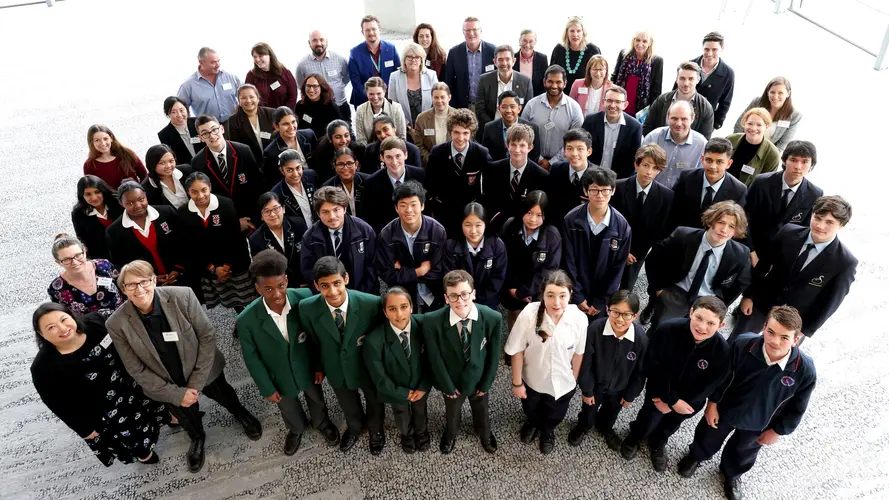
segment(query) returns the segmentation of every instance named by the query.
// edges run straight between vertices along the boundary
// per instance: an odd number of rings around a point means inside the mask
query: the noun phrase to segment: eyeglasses
[[[355,161],[349,161],[345,162],[337,162],[333,165],[337,168],[352,168],[356,166],[357,162]]]
[[[472,29],[464,29],[463,32],[468,34],[471,33],[476,33],[480,32],[480,29],[476,28]]]
[[[200,137],[206,139],[210,137],[212,136],[210,135],[217,136],[218,136],[220,132],[220,127],[215,127],[213,128],[199,133]]]
[[[595,189],[589,188],[587,191],[588,195],[592,196],[593,195],[599,195],[606,196],[612,193],[612,188],[599,189]]]
[[[59,261],[62,265],[67,266],[71,265],[76,259],[79,262],[83,262],[86,256],[84,252],[80,252],[69,258],[60,259]]]
[[[420,60],[423,59],[419,56],[413,55],[404,56],[406,61],[416,60]]]
[[[268,209],[263,209],[261,212],[262,216],[270,216],[274,214],[280,213],[283,209],[283,207],[279,205]]]
[[[619,100],[609,99],[605,99],[605,103],[609,105],[613,104],[618,105],[622,104],[623,103],[627,101],[623,100]]]
[[[608,314],[611,318],[616,319],[621,318],[626,321],[632,320],[636,313],[630,312],[622,312],[610,309],[608,309]]]
[[[322,87],[318,84],[306,84],[305,87],[308,91],[308,89],[316,90],[321,88]]]
[[[155,281],[155,277],[148,279],[144,279],[140,281],[132,283],[125,283],[123,286],[124,290],[130,292],[134,292],[139,286],[143,289],[148,289],[152,285],[153,285]]]
[[[469,300],[472,294],[472,291],[465,291],[458,294],[457,293],[447,294],[446,296],[449,302],[456,302],[460,299],[465,300],[463,301]]]

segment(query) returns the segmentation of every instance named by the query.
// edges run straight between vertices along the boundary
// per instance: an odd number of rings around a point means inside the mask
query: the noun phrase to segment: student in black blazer
[[[256,159],[262,158],[263,152],[269,145],[275,132],[274,121],[275,108],[259,106],[260,100],[258,90],[251,84],[245,84],[238,88],[238,106],[235,112],[226,120],[224,130],[225,139],[247,145]],[[259,129],[259,138],[254,130],[254,123]]]
[[[654,329],[665,320],[686,316],[692,303],[700,296],[716,296],[726,304],[731,304],[750,283],[750,263],[747,247],[731,238],[743,238],[747,228],[746,217],[741,206],[730,200],[714,204],[705,211],[702,218],[706,229],[678,228],[667,238],[656,243],[653,247],[645,264],[649,296],[656,297],[651,324]]]
[[[470,92],[470,77],[468,63],[468,54],[467,41],[453,47],[449,50],[445,65],[444,80],[451,90],[452,94],[451,106],[455,108],[468,108],[472,99]],[[476,51],[481,51],[481,70],[477,77],[486,72],[495,70],[493,62],[495,58],[495,45],[481,40],[481,34],[480,23],[476,22],[464,22],[464,37],[475,37]],[[465,31],[467,25],[475,26],[479,29],[473,33]]]
[[[106,229],[123,213],[123,209],[116,199],[115,194],[101,178],[91,175],[85,175],[77,182],[77,202],[73,208],[71,214],[72,222],[77,238],[85,245],[88,259],[104,259],[109,260],[109,252],[105,237]]]
[[[854,280],[858,261],[854,256],[838,239],[837,232],[848,223],[852,213],[851,205],[840,196],[824,196],[815,201],[809,227],[800,227],[794,224],[789,224],[780,229],[767,248],[758,250],[759,262],[754,269],[752,283],[745,291],[740,307],[741,313],[730,337],[730,341],[746,332],[757,331],[765,324],[766,313],[775,305],[790,305],[799,311],[803,324],[802,331],[806,337],[811,337],[841,305]]]
[[[361,206],[364,200],[364,182],[371,175],[357,171],[360,166],[360,154],[347,146],[333,153],[332,164],[336,174],[323,183],[322,187],[330,186],[340,188],[344,190],[349,199],[346,208],[349,215],[357,216],[361,210]]]
[[[632,116],[622,111],[626,106],[626,94],[618,87],[611,87],[606,93],[606,99],[605,110],[588,116],[584,120],[582,127],[590,133],[592,138],[592,154],[589,161],[597,165],[601,165],[603,155],[605,135],[605,122],[617,123],[622,115],[625,123],[620,126],[616,143],[613,149],[610,168],[616,173],[618,179],[623,179],[633,174],[635,154],[642,142],[642,125]],[[607,100],[624,100],[622,104],[609,104]]]
[[[516,60],[513,69],[520,72],[522,60],[530,60],[532,65],[532,71],[530,76],[533,87],[533,92],[535,97],[546,92],[544,85],[544,75],[549,64],[548,56],[535,50],[537,39],[537,35],[533,30],[525,29],[520,33],[520,45],[521,49],[515,53]]]
[[[285,210],[285,216],[292,219],[302,219],[307,228],[311,226],[317,218],[313,206],[313,198],[317,183],[317,177],[314,171],[308,169],[305,159],[300,152],[293,150],[287,150],[278,157],[279,169],[284,177],[270,190],[278,196]]]
[[[265,190],[270,189],[281,180],[282,176],[278,167],[278,156],[288,149],[293,149],[301,152],[308,162],[313,161],[313,155],[317,142],[314,132],[310,129],[298,130],[297,125],[298,121],[293,111],[285,105],[275,109],[273,125],[278,134],[262,152],[262,172]]]
[[[666,226],[673,200],[674,192],[654,180],[666,166],[667,155],[661,147],[655,144],[647,144],[636,151],[635,158],[635,174],[627,178],[617,181],[614,195],[611,200],[611,205],[624,215],[631,227],[633,236],[620,288],[632,291],[647,255],[653,244],[666,236]]]
[[[508,158],[509,154],[506,139],[506,129],[517,123],[528,125],[533,130],[533,147],[527,155],[530,160],[537,162],[540,156],[540,135],[537,125],[519,116],[523,105],[519,103],[517,95],[511,91],[504,91],[498,98],[498,108],[502,117],[489,122],[476,132],[475,140],[488,149],[493,160],[502,160]]]
[[[370,174],[372,174],[384,167],[383,161],[381,157],[383,149],[382,142],[389,137],[397,137],[395,124],[392,118],[387,115],[381,115],[373,119],[373,124],[376,140],[367,144],[365,151],[365,160],[361,165],[361,171]],[[406,163],[418,167],[423,165],[422,161],[422,157],[418,147],[405,140]]]
[[[669,230],[682,226],[697,228],[703,227],[700,219],[703,212],[712,205],[721,201],[733,201],[743,206],[745,202],[746,186],[731,175],[726,175],[726,171],[731,164],[732,146],[726,138],[712,138],[707,142],[701,161],[703,168],[689,170],[681,173],[679,179],[674,187],[674,200],[670,217]]]
[[[697,85],[697,91],[708,100],[712,107],[714,114],[714,129],[719,129],[724,122],[730,107],[733,97],[735,75],[733,70],[721,57],[721,53],[724,47],[724,36],[717,32],[711,32],[703,37],[703,54],[691,60],[703,68],[705,64],[709,65],[711,60],[715,60],[715,67],[706,79],[702,76]],[[707,61],[703,60],[706,56]]]
[[[266,249],[273,249],[288,258],[287,273],[288,287],[293,288],[305,287],[310,280],[301,274],[300,266],[301,248],[301,240],[307,229],[303,219],[295,219],[284,216],[284,208],[279,197],[275,193],[270,192],[262,194],[257,202],[263,223],[249,236],[249,244],[251,256],[255,256],[260,252]]]
[[[365,147],[353,141],[349,124],[343,120],[334,120],[327,124],[326,135],[319,140],[317,146],[313,152],[310,166],[318,175],[319,180],[325,183],[338,174],[335,167],[335,152],[347,148],[354,152],[355,161],[359,163],[363,162],[365,158]]]
[[[176,96],[170,96],[164,100],[164,114],[170,118],[170,122],[156,134],[161,144],[165,144],[173,150],[178,161],[184,163],[189,162],[193,156],[203,148],[203,144],[199,136],[195,122],[195,118],[189,116],[188,107],[184,100]]]
[[[412,180],[425,185],[425,170],[419,167],[405,164],[406,143],[398,137],[387,137],[381,145],[385,168],[378,170],[367,178],[363,185],[363,199],[357,215],[371,226],[377,234],[390,222],[398,217],[393,200],[394,188]]]
[[[172,149],[167,144],[159,144],[149,148],[145,156],[145,164],[148,171],[148,176],[141,184],[150,205],[154,206],[163,205],[171,206],[176,210],[188,202],[188,195],[184,186],[184,182],[193,171],[192,167],[187,164],[176,165],[177,160]]]
[[[551,163],[547,185],[545,189],[550,202],[550,206],[547,212],[548,217],[553,225],[560,228],[565,215],[576,207],[588,201],[581,182],[584,173],[589,169],[598,166],[590,161],[592,139],[590,133],[580,127],[569,130],[563,137],[563,148],[561,155],[565,156],[566,160]]]
[[[500,302],[501,292],[507,273],[507,257],[504,243],[494,234],[487,234],[487,212],[481,204],[473,202],[465,206],[461,234],[451,236],[446,243],[443,262],[443,273],[459,269],[465,270],[473,276],[477,302],[496,310]]]

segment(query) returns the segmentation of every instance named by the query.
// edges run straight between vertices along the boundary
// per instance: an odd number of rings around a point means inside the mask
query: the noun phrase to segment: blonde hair
[[[413,54],[418,56],[421,58],[420,63],[420,73],[426,71],[425,62],[427,56],[425,51],[422,46],[417,43],[411,42],[407,42],[401,55],[401,71],[406,73],[406,59],[409,54]]]
[[[626,52],[625,57],[635,54],[635,39],[641,35],[645,35],[649,39],[650,43],[648,48],[643,56],[643,60],[648,63],[650,63],[654,55],[654,42],[655,40],[647,30],[642,30],[635,33],[631,41],[629,50]]]
[[[760,107],[755,107],[748,110],[743,114],[741,122],[745,124],[750,115],[755,115],[759,117],[763,120],[766,127],[770,126],[772,122],[772,118],[770,113],[767,109]]]
[[[125,279],[127,275],[131,274],[141,278],[151,278],[156,275],[153,267],[149,262],[142,260],[134,260],[121,268],[117,281],[117,286],[122,290],[124,290]]]
[[[584,25],[582,16],[571,16],[566,23],[564,31],[562,35],[562,44],[566,49],[570,49],[568,38],[568,31],[571,25],[578,25],[582,30],[583,36],[580,44],[584,47],[588,44],[587,33]]]

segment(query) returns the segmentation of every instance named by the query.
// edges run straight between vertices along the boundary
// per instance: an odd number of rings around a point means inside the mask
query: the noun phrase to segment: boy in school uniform
[[[631,243],[631,230],[627,221],[619,211],[609,206],[617,180],[613,171],[596,167],[587,170],[582,177],[582,185],[589,202],[572,209],[565,217],[562,230],[564,267],[575,284],[571,301],[592,319],[604,313],[606,301],[619,288]]]
[[[430,437],[427,426],[427,396],[431,387],[422,330],[418,318],[411,315],[413,306],[410,294],[403,287],[395,286],[389,288],[382,298],[384,314],[387,321],[377,327],[367,336],[364,346],[364,360],[370,376],[377,390],[380,402],[390,404],[395,422],[400,434],[402,451],[407,454],[428,450],[430,446]]]
[[[690,318],[678,318],[666,321],[650,332],[646,363],[647,384],[644,403],[621,446],[620,453],[626,461],[634,458],[643,439],[647,439],[653,467],[658,472],[666,471],[666,460],[665,447],[669,438],[677,431],[683,422],[701,410],[706,400],[725,379],[730,369],[730,355],[728,343],[716,332],[724,326],[726,306],[718,297],[706,296],[697,299],[691,307]]]
[[[816,371],[812,359],[798,348],[798,342],[802,337],[802,320],[795,308],[784,305],[773,307],[769,312],[761,333],[747,333],[738,337],[731,345],[731,372],[725,383],[711,394],[703,418],[699,421],[689,453],[679,462],[678,471],[684,477],[691,477],[701,463],[716,454],[730,435],[721,456],[720,469],[724,477],[724,493],[729,500],[742,499],[740,477],[753,467],[761,446],[774,444],[783,436],[791,434],[800,423],[816,383]]]
[[[548,218],[554,226],[561,228],[565,215],[574,208],[588,201],[581,182],[584,173],[590,168],[599,166],[591,162],[589,158],[592,153],[592,139],[589,132],[581,128],[572,128],[563,136],[563,147],[562,154],[567,160],[552,161],[545,191],[549,199]]]
[[[329,445],[339,443],[339,432],[330,420],[320,384],[315,380],[317,352],[310,337],[304,332],[298,313],[298,303],[312,295],[308,289],[288,289],[287,258],[275,250],[267,249],[260,252],[254,257],[249,270],[255,281],[255,287],[260,296],[244,309],[238,316],[236,325],[246,366],[263,397],[278,406],[288,432],[285,439],[284,452],[287,456],[295,454],[301,444],[302,436],[308,422],[299,397],[304,394],[314,425],[324,436]]]
[[[460,425],[461,410],[465,401],[469,399],[474,427],[486,452],[496,453],[498,445],[490,426],[488,394],[495,378],[500,358],[502,319],[500,313],[480,304],[475,304],[474,281],[465,270],[454,270],[443,276],[444,293],[448,306],[424,315],[421,321],[435,387],[443,394],[445,402],[446,425],[440,444],[440,452],[447,455],[453,451]]]
[[[384,406],[378,401],[376,391],[366,371],[362,354],[363,345],[367,334],[382,321],[381,301],[379,297],[346,288],[350,277],[341,262],[330,255],[319,259],[313,267],[314,285],[321,294],[302,300],[298,305],[300,317],[308,333],[319,347],[319,357],[323,373],[315,376],[319,384],[325,375],[333,389],[346,420],[347,428],[340,442],[340,449],[345,452],[354,446],[363,427],[365,413],[362,407],[360,393],[364,395],[368,428],[370,432],[370,450],[372,455],[380,455],[385,445],[385,436],[383,432]]]
[[[393,200],[398,217],[385,226],[379,233],[376,249],[375,266],[380,278],[389,286],[401,286],[407,289],[411,295],[415,312],[441,308],[441,278],[443,274],[443,258],[447,235],[442,225],[433,219],[422,214],[426,200],[426,193],[423,187],[415,181],[408,181],[394,189]]]
[[[850,221],[852,213],[851,205],[840,196],[824,196],[816,200],[812,210],[813,214],[809,226],[804,228],[791,223],[781,228],[766,249],[759,253],[759,262],[753,271],[752,283],[745,291],[739,308],[741,313],[730,337],[730,341],[764,323],[766,312],[776,305],[785,304],[797,308],[803,321],[802,332],[798,345],[817,331],[840,306],[854,281],[858,260],[840,241],[836,233]]]
[[[522,200],[531,191],[545,188],[548,172],[528,157],[534,143],[534,133],[530,126],[523,124],[515,124],[507,130],[506,137],[509,154],[507,158],[492,163],[483,170],[483,194],[482,203],[491,215],[489,225],[495,233],[507,218],[524,215]]]
[[[379,291],[379,285],[373,265],[373,259],[376,242],[376,235],[371,227],[361,219],[347,214],[347,210],[349,199],[344,190],[337,187],[323,187],[314,193],[313,207],[319,219],[303,234],[300,261],[302,275],[310,278],[313,265],[320,258],[327,255],[334,256],[343,263],[350,278],[349,288],[376,295]]]
[[[422,185],[425,181],[425,172],[422,167],[412,166],[405,163],[406,153],[406,143],[400,138],[393,136],[383,140],[380,146],[380,156],[385,166],[371,174],[363,184],[363,201],[359,211],[358,216],[370,225],[377,234],[390,222],[398,217],[391,199],[395,188],[411,180],[416,181]]]

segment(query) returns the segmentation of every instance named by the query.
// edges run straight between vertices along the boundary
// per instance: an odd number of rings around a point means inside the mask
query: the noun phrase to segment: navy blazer
[[[368,79],[374,76],[379,76],[387,85],[391,74],[400,68],[401,60],[395,46],[391,43],[380,39],[379,54],[379,72],[375,67],[366,42],[362,42],[354,47],[350,51],[348,65],[349,75],[352,88],[350,103],[356,107],[367,101],[364,85]],[[392,64],[387,66],[387,62]]]
[[[376,270],[380,278],[390,287],[396,285],[404,287],[410,292],[416,307],[420,300],[417,293],[417,283],[424,283],[436,297],[436,301],[442,301],[443,293],[442,278],[445,274],[443,262],[446,239],[445,229],[436,220],[424,215],[421,226],[413,245],[413,253],[409,250],[399,218],[391,221],[379,232],[374,260]],[[415,270],[425,261],[429,261],[431,265],[429,272],[421,277],[417,277]],[[399,270],[394,267],[396,261],[400,264]]]
[[[283,235],[284,247],[282,248],[270,229],[263,222],[250,236],[248,240],[250,248],[251,256],[255,257],[259,252],[268,249],[276,250],[287,258],[288,262],[287,269],[288,287],[293,288],[305,287],[310,280],[302,276],[300,268],[301,240],[307,229],[303,220],[284,217],[283,228]]]
[[[509,289],[516,289],[516,294],[519,299],[529,298],[533,301],[541,300],[540,296],[542,281],[550,271],[558,269],[562,261],[562,237],[557,228],[550,224],[545,224],[539,228],[538,238],[532,241],[530,245],[525,245],[523,233],[523,220],[519,217],[507,220],[500,234],[506,248],[508,265],[508,273],[503,288],[503,296],[507,298]]]
[[[636,209],[636,173],[629,177],[618,181],[616,187],[614,195],[611,200],[611,205],[624,215],[632,229],[633,235],[630,253],[635,256],[637,260],[643,260],[655,242],[667,236],[667,223],[673,201],[674,194],[672,190],[653,180],[641,212]]]
[[[634,174],[635,159],[636,150],[641,146],[642,136],[642,126],[639,121],[627,113],[622,113],[627,124],[620,127],[612,158],[611,168],[620,180]],[[592,135],[592,154],[588,160],[595,164],[600,165],[603,154],[605,135],[605,110],[586,116],[581,126]]]
[[[562,232],[563,240],[563,253],[564,267],[574,282],[574,289],[571,302],[577,304],[584,302],[600,311],[604,311],[605,305],[612,294],[619,289],[631,243],[631,228],[621,213],[611,207],[611,221],[605,230],[598,256],[598,260],[592,268],[590,261],[590,240],[592,233],[587,220],[588,204],[583,204],[570,211],[565,218]]]
[[[493,160],[499,160],[506,159],[508,155],[508,151],[503,132],[503,119],[499,118],[491,121],[477,131],[475,139],[483,146],[487,148]],[[519,116],[517,122],[527,125],[532,128],[534,135],[534,139],[531,150],[528,154],[528,157],[531,161],[538,162],[540,157],[540,136],[539,129],[537,125]]]
[[[470,101],[470,86],[466,43],[462,42],[449,50],[445,66],[445,73],[444,82],[450,87],[452,97],[450,105],[455,108],[467,108]],[[489,42],[481,41],[481,72],[479,76],[487,72],[486,67],[493,66],[496,46]]]
[[[370,225],[377,234],[391,221],[398,218],[393,199],[394,188],[388,174],[388,169],[381,169],[368,177],[363,184],[363,197],[360,207],[356,204],[359,217]],[[413,180],[425,185],[425,171],[421,168],[405,164],[405,172],[404,177],[405,181]]]
[[[722,57],[714,71],[706,81],[700,81],[696,88],[698,93],[704,96],[712,106],[714,114],[714,128],[719,130],[724,122],[731,104],[733,97],[735,75],[733,70],[726,62]],[[697,63],[700,67],[703,56],[699,56],[690,61]]]
[[[765,248],[781,227],[787,224],[794,224],[805,227],[809,226],[815,200],[823,195],[823,190],[804,177],[786,209],[782,209],[782,199],[783,193],[782,186],[783,170],[770,173],[763,174],[756,177],[747,191],[745,209],[748,221],[748,236],[746,242],[751,251],[755,251],[759,248]]]
[[[172,206],[172,205],[163,194],[163,189],[160,183],[154,179],[149,175],[146,179],[141,182],[142,189],[145,193],[148,203],[153,206],[161,205]],[[179,180],[184,187],[186,179],[193,171],[192,167],[188,164],[178,164],[175,168],[181,172],[182,176]]]
[[[364,152],[364,160],[360,165],[360,171],[371,175],[380,170],[385,169],[385,165],[380,156],[380,141],[375,141],[366,145]],[[405,142],[407,152],[407,156],[405,160],[405,165],[414,165],[418,166],[423,165],[422,161],[422,157],[418,147],[410,142]]]
[[[379,296],[380,288],[373,266],[373,259],[376,242],[376,235],[369,225],[357,217],[345,215],[342,230],[342,239],[340,256],[339,260],[343,263],[349,276],[348,288]],[[302,275],[308,277],[309,287],[316,292],[312,269],[317,260],[325,256],[335,256],[333,245],[328,227],[318,220],[303,234],[301,251],[300,264]]]
[[[645,267],[648,278],[648,290],[650,295],[680,282],[689,275],[696,254],[706,230],[679,226],[668,238],[655,243],[645,263]],[[730,239],[725,245],[720,263],[710,286],[716,296],[726,304],[730,304],[749,286],[751,279],[751,267],[748,249],[743,244]]]
[[[192,159],[191,164],[193,171],[205,173],[210,179],[212,192],[232,199],[240,218],[248,217],[256,224],[260,223],[259,213],[256,207],[256,202],[259,196],[264,192],[261,171],[249,147],[238,142],[226,141],[226,160],[229,183],[225,183],[218,169],[216,158],[211,158],[210,149],[206,148]]]
[[[289,148],[284,140],[277,134],[274,139],[263,151],[263,156],[262,173],[264,181],[265,191],[269,190],[283,178],[278,166],[278,155]],[[314,132],[311,129],[297,130],[297,142],[305,157],[310,166],[312,162],[313,151],[316,146],[317,142]]]
[[[705,179],[705,172],[703,168],[682,171],[678,180],[673,188],[674,196],[669,226],[669,232],[680,226],[702,228],[701,215],[702,192]],[[713,197],[713,204],[723,201],[734,201],[743,206],[745,203],[746,185],[727,173],[723,182]]]
[[[535,97],[544,93],[546,90],[543,83],[544,81],[544,74],[549,65],[548,58],[545,54],[535,51],[533,57],[531,78],[533,89],[533,93]],[[513,67],[514,71],[520,71],[520,51],[514,54],[515,62]]]
[[[451,140],[433,147],[428,157],[426,169],[427,207],[450,234],[461,234],[462,216],[465,205],[481,198],[482,172],[492,161],[487,149],[474,141],[470,141],[464,156],[462,171],[458,170],[451,153]]]
[[[207,268],[211,265],[217,267],[230,263],[232,274],[247,273],[251,261],[248,251],[247,240],[241,232],[240,225],[233,201],[217,194],[218,208],[209,214],[206,226],[198,214],[190,210],[187,203],[178,208],[179,221],[183,229],[183,250],[187,257],[188,269],[201,276],[216,280],[216,275]]]
[[[295,197],[283,178],[270,190],[278,196],[285,210],[284,216],[293,219],[301,219],[308,228],[318,219],[314,209],[314,193],[316,189],[317,177],[314,171],[308,170],[303,170],[303,174],[301,182],[304,192],[308,200],[310,206],[311,220],[305,220],[302,212],[297,202]]]
[[[567,213],[579,205],[588,201],[580,184],[576,186],[572,184],[569,173],[572,169],[568,161],[558,161],[551,164],[546,187],[544,188],[548,198],[549,204],[545,214],[547,221],[558,228],[562,228],[562,222]],[[588,161],[587,169],[598,166]]]
[[[789,224],[779,230],[768,246],[757,251],[760,260],[754,269],[752,283],[744,293],[744,297],[752,299],[755,308],[764,314],[774,305],[785,304],[797,308],[803,321],[803,333],[810,338],[840,306],[854,281],[858,260],[837,238],[823,250],[804,268],[796,275],[791,274],[795,262],[810,232],[810,228]]]
[[[483,238],[483,247],[474,258],[469,251],[466,239],[462,237],[458,239],[448,239],[445,246],[443,266],[443,273],[459,269],[465,270],[473,277],[476,294],[476,302],[496,310],[500,302],[501,292],[506,278],[508,265],[506,249],[504,244],[498,236],[488,235]]]
[[[189,163],[193,156],[183,142],[179,133],[170,122],[163,128],[157,134],[159,141],[172,149],[178,163]],[[196,118],[192,117],[188,117],[186,123],[192,146],[196,154],[202,150],[204,145],[200,138],[195,124]]]
[[[528,160],[520,179],[517,192],[513,192],[511,186],[511,169],[510,160],[504,159],[489,164],[483,171],[483,192],[481,204],[487,209],[489,216],[489,224],[493,231],[497,231],[509,217],[521,217],[525,212],[523,204],[528,193],[535,190],[545,190],[547,183],[548,172],[533,161]]]
[[[364,182],[369,176],[368,174],[360,172],[356,172],[353,179],[354,201],[356,209],[356,212],[361,213],[361,206],[363,202],[364,194]],[[345,190],[342,181],[338,175],[330,178],[322,184],[322,187],[337,187]],[[346,212],[350,215],[358,215],[352,213],[351,206],[347,206]]]

